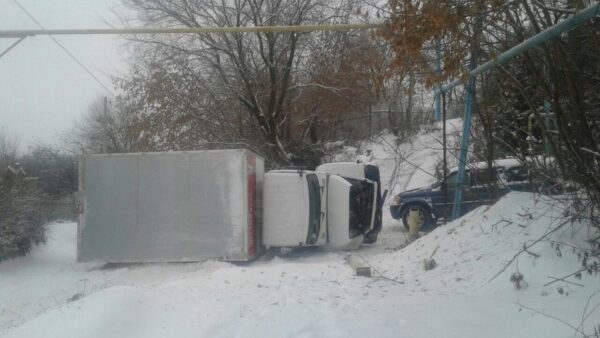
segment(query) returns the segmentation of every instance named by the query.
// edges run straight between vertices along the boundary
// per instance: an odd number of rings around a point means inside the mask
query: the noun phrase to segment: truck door
[[[328,243],[330,247],[338,249],[349,249],[359,247],[362,242],[362,234],[351,234],[350,227],[350,192],[352,185],[350,182],[339,176],[335,175],[327,175],[327,210],[326,214]]]

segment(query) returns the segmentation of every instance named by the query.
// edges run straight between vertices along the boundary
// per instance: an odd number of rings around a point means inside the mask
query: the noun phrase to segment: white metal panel
[[[309,215],[308,188],[305,175],[300,176],[298,172],[270,172],[265,174],[263,206],[263,244],[267,247],[293,247],[305,244],[307,237],[309,224],[308,219]]]
[[[334,162],[332,163],[326,163],[321,165],[316,168],[316,171],[339,175],[339,176],[357,179],[364,179],[364,163],[348,162]]]
[[[355,249],[361,245],[363,236],[361,235],[351,239],[349,231],[350,219],[349,221],[350,195],[350,191],[351,185],[348,181],[337,175],[329,175],[327,179],[327,222],[329,237],[329,242],[328,247],[332,249]]]
[[[248,248],[248,156],[257,156],[244,150],[213,150],[207,151],[102,155],[86,156],[81,162],[81,186],[84,208],[79,230],[78,257],[79,261],[130,262],[173,261],[193,261],[208,258],[249,259]],[[262,166],[262,159],[257,157],[257,162]],[[263,177],[256,177],[257,182]]]

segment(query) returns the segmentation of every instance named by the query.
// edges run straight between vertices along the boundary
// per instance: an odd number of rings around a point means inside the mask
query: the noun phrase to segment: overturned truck
[[[333,249],[354,249],[362,244],[375,242],[381,227],[381,212],[382,198],[378,167],[374,165],[350,162],[325,164],[313,171],[299,170],[275,170],[265,173],[263,159],[251,151],[241,149],[174,152],[86,155],[81,157],[79,181],[81,203],[78,225],[77,260],[81,262],[95,261],[106,262],[146,262],[197,261],[210,258],[238,261],[251,260],[268,247],[324,246]]]

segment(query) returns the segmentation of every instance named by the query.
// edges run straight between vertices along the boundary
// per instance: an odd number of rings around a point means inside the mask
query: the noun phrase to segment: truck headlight
[[[397,206],[401,204],[401,202],[400,195],[399,197],[398,195],[394,197],[390,204],[392,206]]]

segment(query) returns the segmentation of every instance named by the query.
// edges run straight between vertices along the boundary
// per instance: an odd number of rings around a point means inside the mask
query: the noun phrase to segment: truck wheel
[[[413,205],[405,207],[402,213],[402,220],[404,225],[406,229],[409,229],[408,218],[410,210],[415,210],[418,212],[419,226],[419,231],[431,231],[435,226],[432,220],[431,213],[424,207],[420,205]]]

